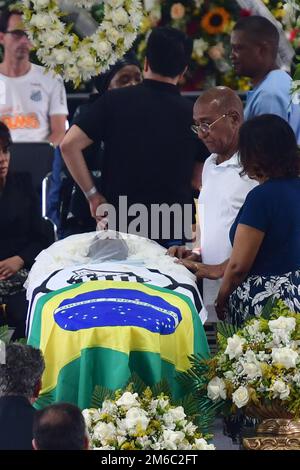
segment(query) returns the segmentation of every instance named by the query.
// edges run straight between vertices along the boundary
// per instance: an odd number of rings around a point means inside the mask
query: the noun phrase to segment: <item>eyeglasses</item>
[[[27,37],[28,39],[28,35],[26,31],[25,30],[17,29],[16,30],[6,31],[4,32],[7,34],[11,34],[15,39],[19,39],[23,37]]]
[[[229,113],[225,113],[210,124],[209,124],[205,122],[201,122],[197,125],[195,125],[195,124],[191,126],[191,130],[198,135],[201,130],[202,133],[206,133],[210,131],[211,127],[217,123],[219,121],[229,115],[227,114]]]

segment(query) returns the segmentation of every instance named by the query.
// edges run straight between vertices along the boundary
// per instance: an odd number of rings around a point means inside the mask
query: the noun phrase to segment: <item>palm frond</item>
[[[102,386],[98,385],[96,385],[93,392],[91,400],[91,408],[101,408],[102,404],[105,399],[114,399],[115,395],[114,391]]]
[[[162,394],[166,395],[170,397],[170,400],[172,400],[172,393],[168,382],[166,379],[162,379],[161,381],[155,384],[150,387],[152,392],[153,397],[155,397],[161,394]]]
[[[133,392],[135,392],[141,395],[147,387],[147,386],[145,383],[136,372],[133,372],[130,377],[125,387],[126,388],[131,384],[133,388]]]
[[[227,338],[231,337],[237,332],[239,328],[235,325],[222,321],[217,323],[217,332],[222,336],[227,339]]]

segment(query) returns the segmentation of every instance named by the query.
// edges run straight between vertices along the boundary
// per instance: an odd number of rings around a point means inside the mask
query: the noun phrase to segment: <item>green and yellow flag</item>
[[[181,394],[180,386],[175,378],[176,372],[188,370],[189,366],[188,356],[197,353],[208,356],[208,345],[200,318],[191,300],[185,295],[151,285],[134,282],[98,281],[91,281],[74,285],[46,294],[39,299],[35,309],[28,343],[41,349],[44,355],[46,367],[43,377],[42,397],[50,393],[53,401],[66,401],[76,404],[82,408],[89,407],[94,387],[100,385],[113,389],[122,388],[134,370],[147,384],[152,385],[164,378],[168,380],[174,396],[178,398]]]

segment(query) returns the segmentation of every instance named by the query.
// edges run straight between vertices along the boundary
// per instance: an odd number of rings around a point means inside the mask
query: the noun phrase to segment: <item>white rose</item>
[[[227,346],[224,354],[228,354],[230,360],[238,357],[242,354],[243,350],[242,346],[245,344],[246,340],[235,334],[232,336],[234,337],[228,338],[227,342]]]
[[[196,450],[215,450],[215,446],[212,444],[208,444],[205,439],[201,438],[197,439],[195,439],[195,444],[194,442],[193,448]]]
[[[286,399],[289,395],[290,393],[290,389],[288,385],[286,384],[281,380],[275,380],[270,390],[272,390],[274,392],[274,396],[275,398],[278,397],[282,400]]]
[[[116,429],[113,423],[106,423],[99,421],[94,428],[93,433],[93,439],[95,439],[100,440],[103,445],[109,445],[109,441],[115,439],[116,435]]]
[[[33,27],[34,26],[40,30],[43,29],[47,29],[47,28],[49,25],[49,15],[45,13],[41,13],[39,14],[35,14],[31,16],[30,23]]]
[[[103,40],[98,40],[100,41],[95,41],[93,46],[100,57],[108,57],[110,54],[112,50],[111,44],[107,41]]]
[[[218,377],[215,377],[208,383],[207,388],[207,395],[211,400],[215,401],[221,398],[225,400],[226,398],[226,390],[225,383],[223,380]]]
[[[39,40],[43,43],[46,48],[52,48],[58,44],[63,41],[64,37],[62,33],[55,31],[50,31],[45,31],[44,33],[40,34]]]
[[[290,348],[286,347],[282,347],[284,348],[273,348],[272,353],[272,363],[281,365],[287,369],[291,368],[295,368],[298,358],[298,353]]]
[[[52,55],[54,59],[57,64],[64,64],[67,60],[69,55],[68,52],[64,49],[56,48],[52,51]]]
[[[280,330],[284,330],[288,332],[291,332],[295,330],[296,324],[296,319],[292,317],[286,317],[280,316],[278,319],[274,320],[270,320],[268,323],[270,331],[274,332],[275,331],[279,329]]]
[[[257,363],[243,363],[243,368],[244,374],[246,374],[248,378],[249,379],[251,380],[262,376],[262,373],[260,365]]]
[[[79,67],[87,71],[91,71],[94,70],[95,64],[95,60],[92,56],[88,55],[84,56],[81,56],[77,63],[78,67]]]
[[[117,44],[118,40],[122,37],[121,36],[118,30],[112,27],[111,27],[107,29],[107,39],[113,44]]]
[[[111,415],[115,414],[117,411],[117,407],[115,403],[114,403],[110,400],[104,400],[102,405],[101,412],[103,413],[107,413]]]
[[[132,407],[136,407],[140,406],[139,403],[136,398],[138,397],[138,393],[124,392],[122,396],[116,401],[117,406],[123,406],[128,409]]]
[[[127,12],[123,9],[125,8],[117,8],[116,10],[112,11],[112,21],[115,27],[120,25],[124,26],[125,25],[129,22],[129,18]]]
[[[169,412],[173,418],[175,422],[178,422],[184,420],[186,417],[186,415],[182,406],[178,406],[178,407],[169,409]]]
[[[249,399],[249,395],[248,390],[246,387],[242,386],[240,386],[232,395],[233,404],[234,402],[238,408],[240,408],[244,406],[248,403]]]
[[[186,437],[182,431],[175,431],[167,429],[163,433],[164,449],[169,450],[176,450],[181,441]]]
[[[144,410],[140,408],[133,407],[128,410],[126,414],[126,419],[125,417],[124,423],[128,430],[135,432],[139,427],[139,430],[145,431],[146,430],[150,420]]]

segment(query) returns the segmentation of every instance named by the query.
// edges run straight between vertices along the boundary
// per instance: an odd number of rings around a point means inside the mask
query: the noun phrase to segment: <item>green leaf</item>
[[[101,408],[102,404],[105,399],[114,399],[115,393],[114,391],[102,386],[98,385],[96,385],[93,392],[91,400],[91,408]]]
[[[217,323],[217,332],[222,336],[227,339],[230,337],[231,337],[237,332],[239,328],[235,325],[222,321]]]
[[[261,315],[261,318],[268,320],[270,319],[272,312],[272,311],[276,306],[277,308],[277,301],[274,297],[270,297],[269,299],[263,308]]]

